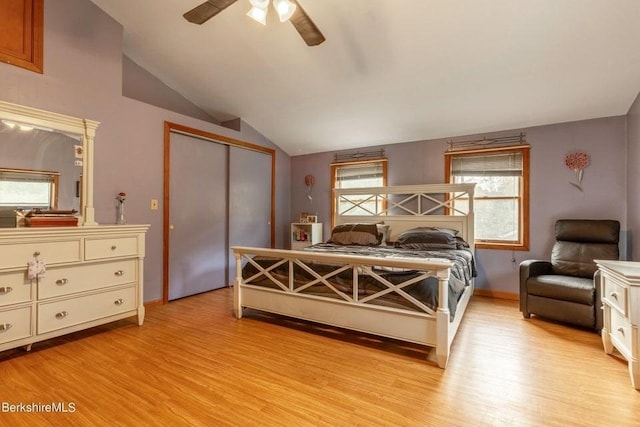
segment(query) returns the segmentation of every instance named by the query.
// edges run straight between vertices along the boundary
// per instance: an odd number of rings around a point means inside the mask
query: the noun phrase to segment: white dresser
[[[602,274],[602,298],[604,313],[602,335],[604,349],[607,354],[611,354],[615,347],[628,362],[629,371],[631,378],[631,382],[634,388],[640,389],[640,262],[595,260]]]
[[[136,315],[139,326],[144,322],[143,292],[143,263],[145,252],[145,235],[148,225],[118,225],[116,226],[24,228],[0,229],[0,351],[20,346],[30,348],[32,343]],[[47,267],[43,278],[29,280],[27,264],[35,258],[44,262]]]

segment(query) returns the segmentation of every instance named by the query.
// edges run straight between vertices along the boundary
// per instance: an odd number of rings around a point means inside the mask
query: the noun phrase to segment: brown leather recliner
[[[555,243],[552,250],[551,261],[525,260],[520,265],[520,310],[525,318],[529,318],[531,314],[546,318],[587,328],[592,328],[599,331],[602,327],[602,315],[600,293],[600,274],[593,259],[619,259],[619,239],[620,225],[618,221],[610,220],[584,220],[562,219],[555,223]]]

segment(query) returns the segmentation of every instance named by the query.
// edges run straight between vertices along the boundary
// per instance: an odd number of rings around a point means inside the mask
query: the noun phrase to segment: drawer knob
[[[617,330],[620,334],[624,335],[624,331],[625,332],[623,327],[619,327]]]
[[[124,302],[125,301],[121,298],[120,298],[114,301],[115,306],[116,305],[118,305],[118,306],[123,304]]]
[[[616,292],[611,292],[610,295],[612,298],[617,300],[618,298],[618,293]]]
[[[54,316],[58,319],[62,319],[68,316],[68,312],[67,311],[63,311],[58,313]]]
[[[5,287],[0,287],[0,294],[7,294],[13,290],[13,288],[8,286],[3,286]]]
[[[68,284],[68,279],[64,278],[56,280],[56,285],[61,286]]]
[[[0,324],[0,332],[3,332],[9,330],[12,326],[12,324],[8,323],[3,323],[5,324]]]
[[[112,245],[111,248],[112,251],[114,251],[118,248],[117,247],[116,245]]]
[[[119,270],[115,272],[114,271],[114,275],[119,277],[124,275],[124,271],[123,270]]]

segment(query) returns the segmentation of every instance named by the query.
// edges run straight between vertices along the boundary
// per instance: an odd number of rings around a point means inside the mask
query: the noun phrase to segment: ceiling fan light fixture
[[[16,123],[6,120],[2,119],[1,122],[8,127],[12,129],[16,127],[17,126]]]
[[[249,17],[262,24],[262,25],[266,25],[267,7],[263,8],[253,5],[247,14]]]
[[[284,22],[290,19],[294,13],[296,9],[296,4],[288,0],[273,0],[273,6],[279,16],[280,22]]]

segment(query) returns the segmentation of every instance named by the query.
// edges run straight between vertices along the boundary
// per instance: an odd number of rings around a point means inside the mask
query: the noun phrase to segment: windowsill
[[[478,249],[506,250],[513,251],[528,251],[529,249],[528,245],[522,244],[505,243],[491,242],[475,242],[475,248]]]

